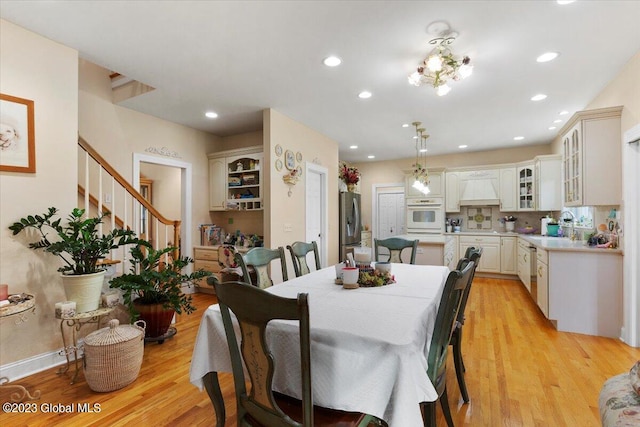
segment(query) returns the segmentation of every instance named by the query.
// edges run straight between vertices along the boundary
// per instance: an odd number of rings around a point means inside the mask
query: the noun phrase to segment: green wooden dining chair
[[[374,239],[375,257],[375,261],[388,261],[394,263],[403,263],[401,255],[403,250],[407,248],[411,248],[410,264],[415,264],[415,259],[419,240],[409,240],[395,237],[384,239]],[[381,260],[379,257],[379,247],[386,247],[390,252],[388,260]]]
[[[463,258],[460,259],[455,270],[462,271],[470,261],[474,261],[474,266],[466,288],[463,294],[450,342],[452,346],[454,363],[457,379],[464,403],[469,403],[469,397],[464,376],[466,370],[464,364],[461,351],[462,333],[462,329],[465,319],[465,311],[473,280],[478,263],[482,254],[482,248],[468,247]]]
[[[296,276],[297,277],[310,273],[310,268],[307,261],[307,254],[312,251],[314,252],[315,268],[317,270],[321,269],[318,246],[316,240],[309,243],[296,241],[291,245],[287,245],[287,248],[290,252]]]
[[[310,345],[310,332],[308,295],[304,293],[298,294],[297,298],[286,298],[277,296],[242,282],[214,283],[223,321],[232,367],[236,397],[238,426],[300,427],[338,426],[347,427],[366,426],[376,419],[370,415],[360,413],[339,411],[313,405]],[[283,369],[294,369],[287,360],[283,361],[275,360],[270,350],[266,336],[266,330],[268,322],[279,319],[298,321],[300,343],[301,401],[272,391],[272,383],[276,367],[281,362]],[[248,394],[243,366],[243,360],[251,387]],[[230,312],[234,314],[240,327],[238,332],[234,327]],[[241,337],[241,346],[239,347],[237,333]]]
[[[435,388],[448,426],[453,427],[453,423],[447,397],[446,376],[446,363],[449,344],[462,297],[474,268],[475,263],[471,260],[463,271],[454,270],[450,272],[447,278],[440,301],[428,354],[427,373]],[[423,402],[423,418],[425,427],[436,427],[436,402]]]
[[[235,253],[236,262],[241,268],[243,275],[243,280],[247,283],[263,289],[273,285],[273,281],[269,275],[268,268],[271,261],[278,259],[281,267],[283,281],[287,281],[288,278],[284,248],[280,247],[273,249],[258,247],[250,250],[245,254]],[[253,268],[255,272],[256,280],[253,280],[250,274],[249,267]]]

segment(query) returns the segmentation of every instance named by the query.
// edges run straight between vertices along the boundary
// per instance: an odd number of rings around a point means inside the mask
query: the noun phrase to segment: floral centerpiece
[[[344,162],[340,162],[339,169],[339,178],[346,184],[349,191],[353,191],[355,186],[360,180],[360,174],[359,170],[355,167],[349,166]]]
[[[376,269],[372,271],[360,271],[358,282],[360,287],[376,287],[383,286],[391,284],[395,282],[394,278],[389,271],[383,271]]]

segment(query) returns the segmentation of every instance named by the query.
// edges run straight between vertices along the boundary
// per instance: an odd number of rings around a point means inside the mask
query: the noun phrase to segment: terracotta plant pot
[[[134,303],[135,310],[139,313],[139,319],[144,320],[146,324],[145,337],[150,338],[156,338],[164,336],[168,331],[176,310],[164,308],[161,303],[153,304],[145,304],[141,303],[136,300]]]

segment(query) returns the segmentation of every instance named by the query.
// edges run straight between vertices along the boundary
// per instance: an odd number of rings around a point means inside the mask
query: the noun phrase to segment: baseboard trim
[[[64,356],[60,354],[60,351],[54,351],[34,356],[4,365],[0,365],[0,377],[7,377],[11,382],[49,369],[67,362]],[[73,360],[73,355],[70,355],[71,360]]]

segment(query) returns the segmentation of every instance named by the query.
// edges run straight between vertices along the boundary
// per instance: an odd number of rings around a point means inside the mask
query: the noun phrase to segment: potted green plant
[[[9,229],[16,235],[29,228],[37,230],[39,234],[39,240],[29,243],[29,247],[35,250],[41,250],[60,257],[65,264],[58,269],[62,274],[62,279],[67,299],[76,302],[76,312],[84,312],[98,309],[105,270],[97,262],[105,258],[111,250],[127,244],[137,243],[138,239],[133,231],[117,228],[105,234],[100,234],[99,225],[108,213],[92,218],[84,218],[85,209],[74,208],[64,224],[57,215],[58,209],[51,206],[47,212],[39,215],[29,215],[12,224]]]
[[[182,286],[211,275],[208,271],[198,270],[188,274],[182,270],[194,261],[188,257],[180,257],[174,258],[172,255],[176,248],[168,247],[161,249],[154,249],[150,243],[140,238],[137,245],[131,248],[131,264],[130,273],[112,278],[109,287],[122,290],[124,303],[128,307],[133,321],[139,317],[146,322],[146,337],[151,338],[163,337],[167,332],[174,314],[191,313],[196,309],[192,304],[192,296],[183,293]]]

